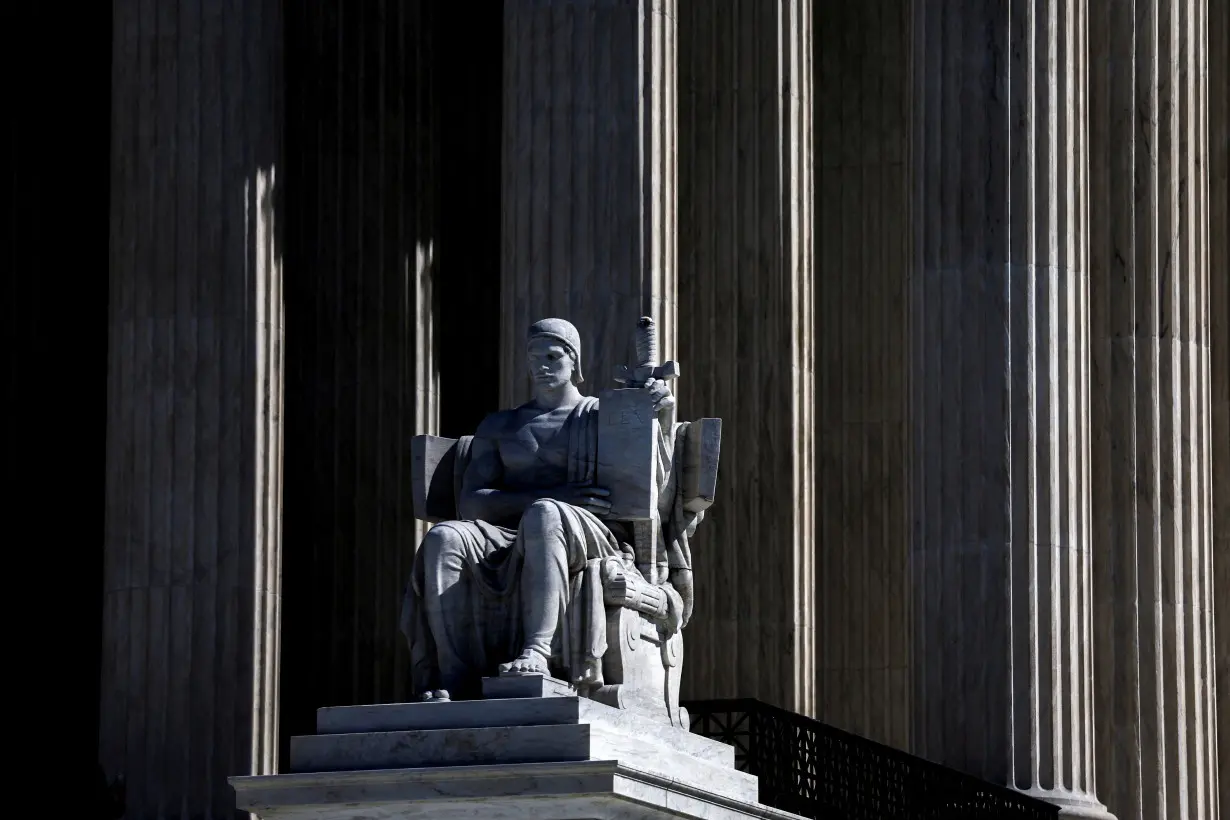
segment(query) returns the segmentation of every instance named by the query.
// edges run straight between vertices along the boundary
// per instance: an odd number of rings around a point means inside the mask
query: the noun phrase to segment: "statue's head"
[[[537,321],[530,326],[528,333],[528,368],[536,388],[542,387],[559,389],[570,383],[576,385],[583,381],[581,363],[579,334],[573,324],[561,319],[550,318]]]

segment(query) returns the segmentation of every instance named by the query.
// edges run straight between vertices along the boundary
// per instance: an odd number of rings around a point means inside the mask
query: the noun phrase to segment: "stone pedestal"
[[[734,747],[676,729],[633,713],[572,695],[557,696],[570,688],[539,677],[528,680],[529,689],[505,678],[488,680],[483,691],[512,696],[476,701],[326,708],[318,712],[316,735],[292,738],[289,775],[232,778],[238,807],[264,818],[438,817],[443,816],[550,819],[639,817],[790,818],[795,816],[757,804],[757,778],[734,769]],[[515,697],[529,691],[546,696]]]

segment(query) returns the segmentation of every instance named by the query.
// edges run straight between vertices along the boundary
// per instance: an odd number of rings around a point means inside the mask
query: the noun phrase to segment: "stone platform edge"
[[[544,798],[567,804],[577,801],[611,801],[636,804],[665,816],[702,817],[708,820],[734,820],[751,817],[775,820],[799,820],[797,815],[757,803],[750,803],[724,796],[692,784],[614,760],[591,760],[559,763],[532,763],[512,765],[478,765],[230,777],[229,781],[236,794],[236,809],[267,817],[291,816],[302,810],[365,806],[420,802],[424,811],[438,811],[448,806],[477,808],[483,801],[498,801],[504,816],[543,817]],[[313,816],[329,816],[318,811]]]

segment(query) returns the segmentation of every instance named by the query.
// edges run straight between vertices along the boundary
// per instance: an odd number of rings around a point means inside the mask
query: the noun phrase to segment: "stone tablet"
[[[690,423],[686,447],[687,458],[682,475],[684,506],[690,512],[701,512],[710,507],[715,499],[721,437],[721,419],[703,418]]]
[[[599,430],[598,434],[596,484],[610,491],[611,519],[633,521],[652,519],[656,513],[658,502],[657,449],[659,426],[652,396],[642,388],[603,390],[599,396]]]

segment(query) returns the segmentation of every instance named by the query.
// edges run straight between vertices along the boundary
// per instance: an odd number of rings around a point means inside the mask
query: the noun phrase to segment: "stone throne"
[[[621,513],[615,511],[612,517],[629,522],[639,574],[624,572],[618,560],[589,560],[586,570],[602,584],[607,640],[599,678],[576,685],[553,679],[545,680],[546,693],[580,696],[666,722],[688,731],[688,713],[678,705],[683,656],[683,636],[677,608],[668,606],[668,595],[675,594],[675,586],[684,588],[691,609],[690,569],[683,573],[669,571],[659,552],[659,520],[653,509]],[[677,503],[696,516],[693,529],[714,501],[720,446],[721,420],[708,418],[674,425],[675,451],[683,463],[664,476],[654,470],[652,453],[638,464],[635,455],[628,456],[628,425],[607,434],[605,423],[599,432],[599,483],[626,484],[629,474],[644,474],[649,480],[631,483],[651,486],[654,506]],[[415,518],[432,524],[459,518],[458,503],[473,436],[454,439],[420,434],[412,440],[412,493]],[[639,390],[602,390],[601,403],[613,421],[627,416],[627,403],[641,398]],[[487,679],[483,691],[490,696],[517,691]],[[603,451],[620,453],[607,461],[604,478]],[[659,430],[656,418],[647,433],[656,436]]]

